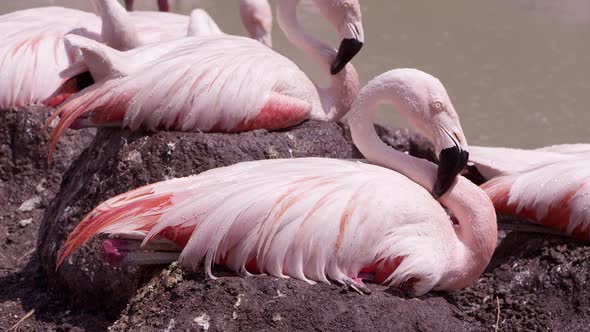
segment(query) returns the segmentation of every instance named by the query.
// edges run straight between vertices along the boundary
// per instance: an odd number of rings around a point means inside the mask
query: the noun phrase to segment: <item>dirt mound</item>
[[[409,299],[394,291],[378,285],[369,285],[372,295],[360,295],[341,286],[324,284],[310,285],[298,280],[283,280],[267,276],[244,278],[227,271],[217,271],[218,280],[209,280],[199,273],[184,274],[176,266],[145,269],[117,269],[103,265],[93,251],[96,242],[78,250],[62,269],[55,273],[56,254],[67,234],[84,215],[100,202],[121,192],[155,181],[197,173],[212,168],[247,160],[310,155],[347,158],[360,156],[351,144],[345,127],[335,124],[309,122],[289,131],[271,133],[260,131],[236,135],[175,133],[133,134],[111,130],[101,131],[98,137],[65,174],[62,186],[58,188],[62,172],[92,135],[70,131],[59,146],[55,168],[47,168],[45,161],[46,134],[40,130],[48,110],[0,113],[4,126],[0,130],[0,191],[8,200],[0,209],[1,244],[0,299],[0,329],[8,329],[30,310],[36,311],[20,325],[25,330],[63,329],[104,331],[118,318],[112,327],[115,331],[135,329],[152,330],[279,330],[331,330],[486,331],[495,330],[497,320],[501,331],[584,330],[590,325],[589,296],[587,289],[590,253],[585,246],[568,239],[511,232],[501,243],[489,267],[473,287],[450,294],[433,293],[417,299]],[[383,140],[397,148],[432,159],[432,151],[424,148],[423,140],[405,130],[378,128]],[[48,206],[40,237],[38,254],[34,252],[37,228],[46,206]],[[31,223],[21,226],[20,220],[31,218]],[[44,288],[48,281],[52,288]]]
[[[459,313],[457,308],[438,296],[427,296],[420,300],[401,297],[398,293],[379,285],[368,285],[373,294],[362,295],[342,286],[323,284],[310,285],[302,281],[263,276],[241,277],[231,273],[217,272],[218,280],[212,280],[201,274],[183,274],[174,263],[139,290],[117,322],[110,328],[114,331],[127,331],[142,328],[150,330],[179,330],[246,331],[263,330],[316,331],[464,331],[469,326],[456,317]]]
[[[486,271],[472,288],[451,295],[447,298],[458,305],[463,320],[471,320],[483,328],[491,328],[499,314],[499,327],[501,331],[586,331],[590,325],[590,291],[588,287],[590,280],[590,250],[586,245],[567,238],[553,236],[516,232],[511,232],[499,245],[489,266]]]
[[[63,313],[68,310],[67,306],[46,291],[44,278],[40,277],[38,260],[35,252],[39,227],[46,208],[58,191],[63,173],[71,163],[91,141],[94,135],[91,130],[67,131],[56,152],[53,168],[47,166],[46,144],[48,139],[48,131],[41,128],[53,110],[40,107],[32,107],[13,110],[0,110],[0,196],[2,200],[0,207],[0,330],[7,330],[30,310],[36,308],[37,316],[30,318],[23,324],[23,328],[34,330],[44,330],[52,326],[68,326],[69,317]],[[47,319],[51,321],[61,320],[64,324],[47,323]],[[97,321],[85,316],[81,321]]]
[[[39,250],[42,265],[52,285],[58,286],[76,302],[83,303],[91,309],[102,308],[107,304],[113,314],[117,314],[140,285],[148,280],[158,269],[132,268],[115,269],[103,263],[97,254],[100,241],[96,240],[77,251],[55,273],[55,264],[58,251],[67,235],[89,211],[103,201],[117,194],[157,181],[199,173],[209,169],[233,164],[242,161],[273,158],[292,158],[308,156],[318,156],[334,158],[344,158],[361,157],[353,147],[343,128],[337,124],[310,121],[287,131],[273,132],[262,130],[238,134],[216,134],[171,132],[147,133],[131,133],[127,131],[105,130],[99,132],[96,139],[65,174],[62,187],[46,214],[40,233]],[[413,142],[408,131],[379,129],[382,133],[386,133],[388,142],[399,148],[418,150],[424,140]]]

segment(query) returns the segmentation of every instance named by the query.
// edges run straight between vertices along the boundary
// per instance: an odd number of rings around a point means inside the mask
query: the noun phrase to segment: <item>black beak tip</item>
[[[342,40],[336,57],[331,66],[330,71],[332,75],[338,74],[355,56],[359,53],[363,46],[363,42],[356,39],[348,38]]]
[[[469,157],[469,153],[460,149],[459,147],[450,147],[452,148],[443,149],[439,156],[439,165],[438,167],[436,181],[433,188],[432,196],[436,199],[445,194],[451,187],[457,176],[467,164]]]

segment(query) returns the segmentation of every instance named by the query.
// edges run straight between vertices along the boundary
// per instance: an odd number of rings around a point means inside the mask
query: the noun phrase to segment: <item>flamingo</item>
[[[489,196],[498,212],[526,219],[538,224],[558,230],[563,233],[586,241],[590,239],[590,212],[588,208],[590,201],[590,172],[587,166],[590,159],[590,144],[569,144],[552,146],[533,150],[485,147],[471,147],[470,161],[487,181],[481,186]]]
[[[337,121],[348,111],[359,87],[357,72],[349,62],[361,49],[364,37],[358,0],[316,0],[321,11],[338,29],[343,39],[337,51],[303,31],[296,17],[296,7],[300,0],[284,0],[276,3],[279,24],[290,40],[311,55],[331,73],[331,86],[325,89],[317,87],[292,61],[269,48],[249,39],[233,36],[216,36],[208,38],[186,38],[150,45],[127,52],[119,52],[87,38],[73,35],[66,37],[66,43],[83,54],[83,61],[73,66],[68,74],[72,76],[89,71],[97,83],[81,91],[57,109],[47,123],[60,116],[60,121],[51,133],[49,148],[49,161],[59,139],[67,128],[115,126],[132,129],[198,131],[207,132],[239,132],[262,128],[276,130],[293,126],[307,119]]]
[[[467,144],[455,110],[442,84],[432,76],[416,69],[396,69],[376,77],[363,88],[352,106],[349,124],[354,142],[371,164],[359,161],[322,158],[281,159],[244,162],[183,178],[174,179],[144,186],[105,201],[88,214],[68,237],[61,249],[57,262],[57,268],[78,247],[99,233],[111,234],[100,249],[103,259],[114,265],[167,263],[178,259],[182,266],[194,271],[202,261],[207,273],[213,279],[212,264],[220,264],[246,275],[261,272],[284,278],[291,277],[309,282],[332,280],[362,291],[369,291],[360,279],[367,278],[406,290],[409,294],[420,295],[432,290],[455,290],[469,286],[484,270],[494,250],[497,236],[495,211],[489,198],[479,187],[457,174],[467,162]],[[383,102],[393,104],[418,129],[433,141],[441,162],[437,172],[436,165],[397,151],[383,143],[376,134],[372,119],[378,105]]]
[[[68,34],[78,34],[104,43],[120,50],[128,50],[146,44],[183,37],[188,34],[199,36],[222,34],[215,22],[202,10],[194,10],[190,18],[184,15],[154,12],[135,12],[129,13],[115,0],[94,0],[93,4],[103,20],[93,14],[78,10],[56,7],[46,7],[23,10],[0,16],[0,37],[3,41],[0,51],[0,109],[43,104],[54,107],[76,92],[93,83],[93,78],[86,73],[77,77],[64,79],[59,74],[78,58],[76,52],[67,52],[63,37]],[[266,42],[270,40],[268,36],[261,36],[261,41]],[[252,13],[259,15],[260,11]]]

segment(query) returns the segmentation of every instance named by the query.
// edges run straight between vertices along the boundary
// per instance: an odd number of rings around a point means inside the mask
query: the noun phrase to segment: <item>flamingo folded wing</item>
[[[590,173],[587,168],[588,160],[581,159],[551,164],[530,171],[494,178],[481,186],[491,198],[496,209],[500,212],[528,219],[543,225],[558,229],[568,234],[584,240],[590,240],[590,215],[588,209],[590,194]]]
[[[395,172],[360,162],[314,158],[247,162],[208,171],[199,175],[152,184],[107,200],[89,213],[68,238],[61,251],[58,265],[79,246],[98,233],[141,236],[145,245],[156,239],[167,238],[182,248],[180,263],[194,270],[202,261],[209,276],[212,264],[223,264],[232,269],[244,273],[253,269],[281,277],[289,276],[308,281],[314,280],[326,282],[330,279],[343,283],[361,273],[374,273],[390,285],[398,286],[411,279],[416,282],[416,292],[421,295],[436,286],[447,268],[449,257],[444,256],[446,240],[455,237],[449,216],[427,191]]]
[[[57,7],[47,7],[20,11],[0,16],[0,38],[2,42],[0,49],[0,109],[10,107],[42,104],[65,81],[58,74],[69,65],[70,61],[63,44],[63,36],[77,30],[81,27],[85,27],[86,36],[94,35],[99,36],[100,30],[100,20],[96,15],[75,10]],[[56,21],[55,17],[61,18]]]
[[[75,36],[67,40],[73,44],[80,43],[88,53],[85,57],[96,54],[99,63],[116,69],[108,69],[123,77],[108,78],[80,92],[65,103],[54,113],[53,118],[60,116],[60,122],[52,133],[51,150],[55,145],[67,127],[73,126],[107,126],[118,125],[132,129],[198,131],[236,132],[262,128],[271,130],[293,126],[308,118],[317,95],[314,85],[297,66],[286,58],[250,39],[231,36],[211,38],[186,38],[144,47],[124,53],[114,51],[106,46]],[[113,59],[99,57],[116,56],[119,62],[115,65]],[[115,68],[126,66],[119,71]],[[89,62],[91,74],[93,69]]]

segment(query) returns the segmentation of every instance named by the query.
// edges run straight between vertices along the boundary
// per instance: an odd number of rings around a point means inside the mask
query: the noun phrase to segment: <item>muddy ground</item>
[[[263,131],[249,134],[252,139],[262,140],[264,149],[255,149],[215,135],[168,133],[136,135],[101,132],[102,138],[94,143],[65,175],[67,180],[55,200],[63,172],[92,137],[90,133],[70,132],[60,145],[54,168],[46,168],[44,146],[46,135],[40,128],[47,111],[0,112],[0,192],[4,200],[0,208],[0,330],[7,330],[24,317],[19,330],[75,330],[104,331],[110,326],[115,330],[211,330],[317,330],[494,331],[497,323],[500,331],[581,331],[590,329],[590,295],[587,289],[590,254],[585,245],[567,239],[519,233],[509,234],[501,243],[488,269],[472,288],[450,294],[435,293],[416,299],[407,298],[398,292],[371,284],[372,295],[361,295],[337,285],[311,285],[295,280],[282,280],[266,276],[243,278],[226,271],[218,271],[219,280],[210,280],[199,274],[185,274],[175,266],[139,271],[140,279],[133,279],[134,273],[98,265],[95,261],[82,261],[85,265],[71,265],[66,276],[55,273],[52,264],[57,246],[48,241],[50,235],[59,242],[78,218],[99,201],[138,185],[169,177],[186,175],[193,168],[201,170],[236,161],[227,155],[242,150],[241,158],[255,159],[297,156],[303,150],[335,157],[359,156],[346,140],[346,132],[339,126],[308,123],[289,133],[269,134]],[[381,129],[386,142],[416,154],[421,151],[415,137],[408,141],[407,131]],[[95,290],[100,283],[116,280],[123,286],[130,275],[133,283],[126,293],[108,295]],[[49,206],[44,234],[39,243],[40,251],[35,251],[41,219]],[[89,267],[97,269],[93,278],[84,279]],[[309,135],[315,135],[318,145],[309,146]],[[88,250],[82,250],[77,259],[90,255]],[[88,187],[79,186],[83,179]],[[209,157],[202,157],[205,149]]]

